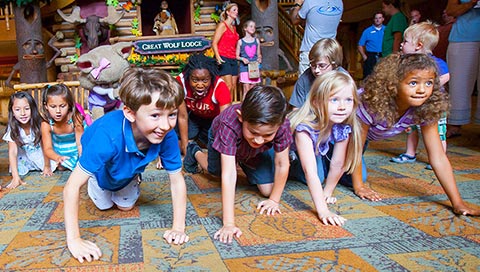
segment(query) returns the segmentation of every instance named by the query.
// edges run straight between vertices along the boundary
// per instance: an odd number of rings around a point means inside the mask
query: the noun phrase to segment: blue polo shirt
[[[133,136],[131,123],[124,116],[123,111],[120,110],[109,113],[94,122],[84,133],[81,139],[82,147],[82,154],[77,165],[88,175],[95,176],[101,188],[112,191],[117,191],[128,185],[135,175],[142,173],[148,164],[159,156],[161,157],[163,167],[170,173],[176,173],[180,171],[182,166],[180,151],[176,134],[173,130],[167,133],[163,141],[159,144],[153,144],[144,153],[139,150]]]
[[[427,54],[433,59],[434,59],[437,65],[439,75],[441,76],[446,74],[450,72],[449,71],[447,63],[443,60],[437,57],[432,54]]]
[[[363,32],[361,37],[358,43],[358,45],[363,46],[365,46],[366,51],[369,52],[381,53],[382,51],[382,46],[383,38],[385,27],[384,25],[381,25],[380,29],[378,29],[373,25],[369,26],[371,27],[366,28]]]

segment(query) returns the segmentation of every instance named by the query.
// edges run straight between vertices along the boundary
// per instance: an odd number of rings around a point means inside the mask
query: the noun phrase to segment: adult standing
[[[387,15],[391,17],[384,31],[382,46],[382,56],[385,57],[394,52],[400,52],[400,45],[403,39],[403,34],[404,30],[408,27],[407,19],[405,15],[400,11],[401,5],[401,0],[382,0],[382,11]]]
[[[460,136],[461,126],[470,123],[471,113],[471,98],[474,86],[476,80],[478,88],[480,85],[480,5],[477,0],[448,0],[446,11],[448,15],[456,17],[456,21],[452,27],[449,38],[449,43],[447,51],[447,61],[451,76],[449,83],[450,101],[451,107],[447,122],[447,137]],[[477,96],[477,109],[474,118],[475,122],[480,124],[480,96]]]
[[[340,0],[295,0],[295,3],[290,12],[290,16],[293,24],[299,24],[305,21],[305,30],[300,49],[299,62],[299,76],[308,68],[310,64],[309,57],[309,51],[316,42],[322,38],[336,38],[337,30],[343,11],[343,2]]]
[[[383,25],[384,17],[382,12],[379,11],[374,14],[373,24],[364,30],[358,43],[358,50],[362,57],[363,61],[363,78],[366,78],[372,71],[379,58],[382,56],[382,45],[385,26]]]
[[[235,23],[238,16],[238,5],[235,3],[229,3],[221,14],[222,21],[217,25],[212,42],[212,48],[214,52],[216,60],[219,65],[219,74],[229,88],[231,94],[236,94],[236,88],[239,70],[237,59],[236,61],[236,46],[239,39],[239,35],[236,30]]]

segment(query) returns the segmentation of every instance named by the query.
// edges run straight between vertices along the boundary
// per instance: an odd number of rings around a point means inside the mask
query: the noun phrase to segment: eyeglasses
[[[318,70],[316,69],[323,70],[324,70],[328,69],[331,65],[331,63],[320,63],[314,64],[316,63],[310,63],[310,66],[312,70]]]

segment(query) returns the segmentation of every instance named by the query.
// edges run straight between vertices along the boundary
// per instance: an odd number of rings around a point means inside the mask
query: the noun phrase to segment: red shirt
[[[225,57],[233,59],[236,59],[236,46],[239,39],[239,36],[236,30],[235,26],[229,26],[233,28],[229,28],[226,22],[222,22],[225,24],[226,29],[224,33],[222,35],[218,43],[218,50],[219,55]]]
[[[185,82],[184,74],[182,72],[176,79],[182,86],[185,92],[185,101],[188,111],[201,118],[212,119],[218,115],[219,115],[221,106],[231,103],[231,97],[229,89],[226,84],[221,78],[217,76],[213,84],[211,84],[208,91],[206,96],[198,100],[194,99],[193,92],[194,92],[189,84]]]

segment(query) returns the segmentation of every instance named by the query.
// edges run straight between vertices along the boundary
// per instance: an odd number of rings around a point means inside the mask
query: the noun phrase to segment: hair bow
[[[100,60],[99,67],[93,69],[90,73],[96,80],[99,76],[101,71],[109,67],[110,65],[110,61],[105,58],[103,58]]]

